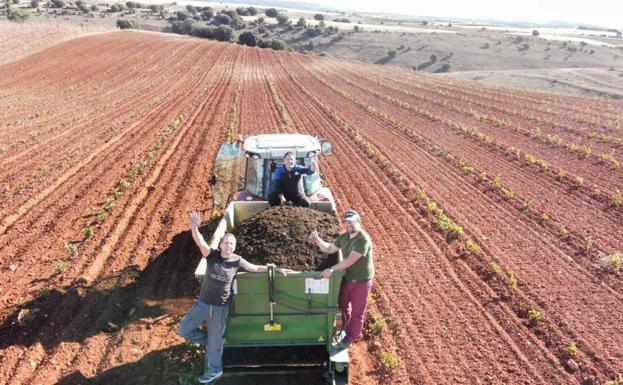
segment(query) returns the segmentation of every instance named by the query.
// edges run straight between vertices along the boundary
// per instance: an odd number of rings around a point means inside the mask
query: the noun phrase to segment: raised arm
[[[331,254],[336,252],[339,250],[337,246],[333,243],[327,242],[321,239],[316,229],[310,234],[309,238],[312,242],[316,243],[319,248],[323,253],[327,254]]]
[[[201,218],[200,214],[196,211],[192,211],[190,214],[190,224],[192,236],[195,243],[199,248],[203,257],[207,257],[211,251],[209,246],[200,232],[198,228],[201,223]]]

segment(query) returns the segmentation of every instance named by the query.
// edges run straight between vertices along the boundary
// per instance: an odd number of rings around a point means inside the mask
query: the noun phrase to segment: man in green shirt
[[[341,250],[344,260],[320,273],[322,278],[329,278],[334,271],[345,270],[345,275],[341,285],[340,298],[340,307],[343,313],[346,336],[337,347],[344,349],[360,338],[367,304],[367,299],[373,283],[374,271],[372,243],[368,234],[362,230],[359,215],[355,210],[347,210],[344,215],[343,221],[346,232],[340,234],[332,243],[322,240],[315,229],[310,235],[310,239],[318,245],[322,252],[330,254]]]

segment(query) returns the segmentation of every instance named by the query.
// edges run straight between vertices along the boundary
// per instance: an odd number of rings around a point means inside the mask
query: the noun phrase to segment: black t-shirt
[[[201,287],[199,299],[207,304],[218,305],[225,305],[230,297],[233,279],[239,269],[247,269],[250,263],[238,255],[233,254],[227,259],[222,258],[220,250],[212,249],[207,257],[207,266],[204,278]]]

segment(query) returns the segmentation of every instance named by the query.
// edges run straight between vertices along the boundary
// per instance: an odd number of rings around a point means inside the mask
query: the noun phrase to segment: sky
[[[558,21],[563,21],[581,24],[589,24],[612,28],[623,29],[623,0],[516,0],[512,1],[496,0],[428,0],[424,1],[374,0],[303,0],[306,2],[360,11],[397,13],[418,16],[433,16],[478,19],[492,19],[510,21],[533,21],[537,22]]]

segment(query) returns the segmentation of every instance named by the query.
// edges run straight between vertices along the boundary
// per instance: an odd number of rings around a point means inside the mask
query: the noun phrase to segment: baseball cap
[[[360,217],[358,213],[354,210],[352,209],[350,209],[345,211],[343,218],[344,221],[354,221],[358,222],[360,221]]]

